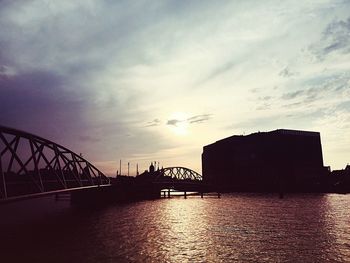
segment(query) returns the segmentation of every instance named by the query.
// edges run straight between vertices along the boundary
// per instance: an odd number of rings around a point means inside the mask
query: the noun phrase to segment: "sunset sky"
[[[138,162],[142,171],[153,161],[159,161],[161,166],[185,166],[200,172],[202,147],[230,135],[273,130],[280,128],[320,131],[323,148],[324,163],[335,169],[343,168],[350,160],[350,1],[177,1],[87,1],[26,1],[0,0],[0,124],[30,132],[52,140],[84,156],[108,175],[114,175],[122,158],[124,174],[129,161],[132,175]]]

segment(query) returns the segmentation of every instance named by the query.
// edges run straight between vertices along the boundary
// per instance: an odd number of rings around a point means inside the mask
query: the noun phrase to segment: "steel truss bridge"
[[[15,200],[23,198],[29,198],[37,196],[62,192],[71,191],[78,189],[91,188],[110,185],[110,180],[99,170],[81,156],[62,146],[56,143],[38,136],[29,133],[14,129],[0,126],[0,201],[4,201]]]
[[[202,176],[198,173],[190,169],[183,167],[166,167],[168,168],[164,168],[161,170],[164,177],[171,178],[179,180],[187,180],[199,182],[202,181]]]
[[[167,167],[155,172],[156,175],[153,181],[153,185],[158,185],[162,189],[171,189],[181,191],[206,192],[210,191],[209,186],[203,183],[202,179],[202,175],[188,168],[182,167]]]

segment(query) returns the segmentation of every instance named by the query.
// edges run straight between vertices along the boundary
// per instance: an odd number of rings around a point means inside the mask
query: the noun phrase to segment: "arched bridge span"
[[[189,192],[207,192],[211,190],[210,186],[204,183],[203,184],[202,175],[188,168],[184,167],[167,167],[155,172],[158,176],[153,180],[153,184],[159,187],[159,189],[171,189],[179,191]]]
[[[66,148],[54,142],[26,132],[6,127],[0,126],[0,201],[4,200],[15,199],[21,197],[52,193],[67,190],[78,189],[110,185],[110,180],[99,170],[81,156]]]
[[[164,168],[161,170],[163,176],[168,177],[179,180],[187,180],[198,181],[202,181],[202,175],[188,168],[182,167],[166,167],[168,168]]]

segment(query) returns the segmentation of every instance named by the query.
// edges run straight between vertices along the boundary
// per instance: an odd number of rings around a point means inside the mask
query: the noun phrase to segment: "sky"
[[[108,175],[115,175],[121,158],[124,175],[130,162],[130,174],[135,174],[137,162],[140,170],[146,170],[151,162],[158,161],[162,167],[183,166],[201,173],[201,156],[203,146],[229,136],[283,128],[321,132],[324,164],[340,170],[350,161],[350,1],[251,1],[247,0],[213,1],[150,1],[98,1],[0,0],[0,124],[33,133],[56,142],[82,155]]]

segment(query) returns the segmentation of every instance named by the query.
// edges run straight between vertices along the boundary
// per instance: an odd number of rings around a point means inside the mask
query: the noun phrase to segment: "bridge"
[[[145,187],[155,189],[156,194],[162,191],[165,197],[165,192],[168,192],[168,197],[170,197],[170,192],[183,192],[186,197],[186,192],[197,192],[202,198],[204,193],[213,192],[212,186],[203,182],[202,175],[188,168],[184,167],[168,167],[156,170],[155,171],[151,164],[149,171],[147,171],[137,177],[138,183],[144,182]]]
[[[81,156],[62,146],[49,140],[30,133],[11,128],[0,126],[0,201],[9,201],[59,193],[91,188],[110,186],[110,179],[106,176],[98,169]]]
[[[202,175],[188,168],[182,167],[168,167],[161,170],[162,171],[162,175],[167,178],[170,178],[178,180],[189,180],[193,181],[198,182],[202,181]]]
[[[158,197],[162,189],[170,189],[182,191],[196,191],[200,192],[209,191],[208,185],[203,184],[201,175],[193,170],[183,167],[169,167],[145,172],[139,176],[130,178],[120,177],[116,179],[109,178],[93,165],[80,155],[52,141],[30,133],[11,128],[0,126],[0,202],[9,202],[49,195],[65,193],[80,193],[80,199],[88,199],[91,201],[94,197],[100,198],[102,193],[105,199],[119,198],[120,195],[131,195],[138,191],[149,195],[149,191],[158,191]],[[118,191],[121,192],[118,197]]]

